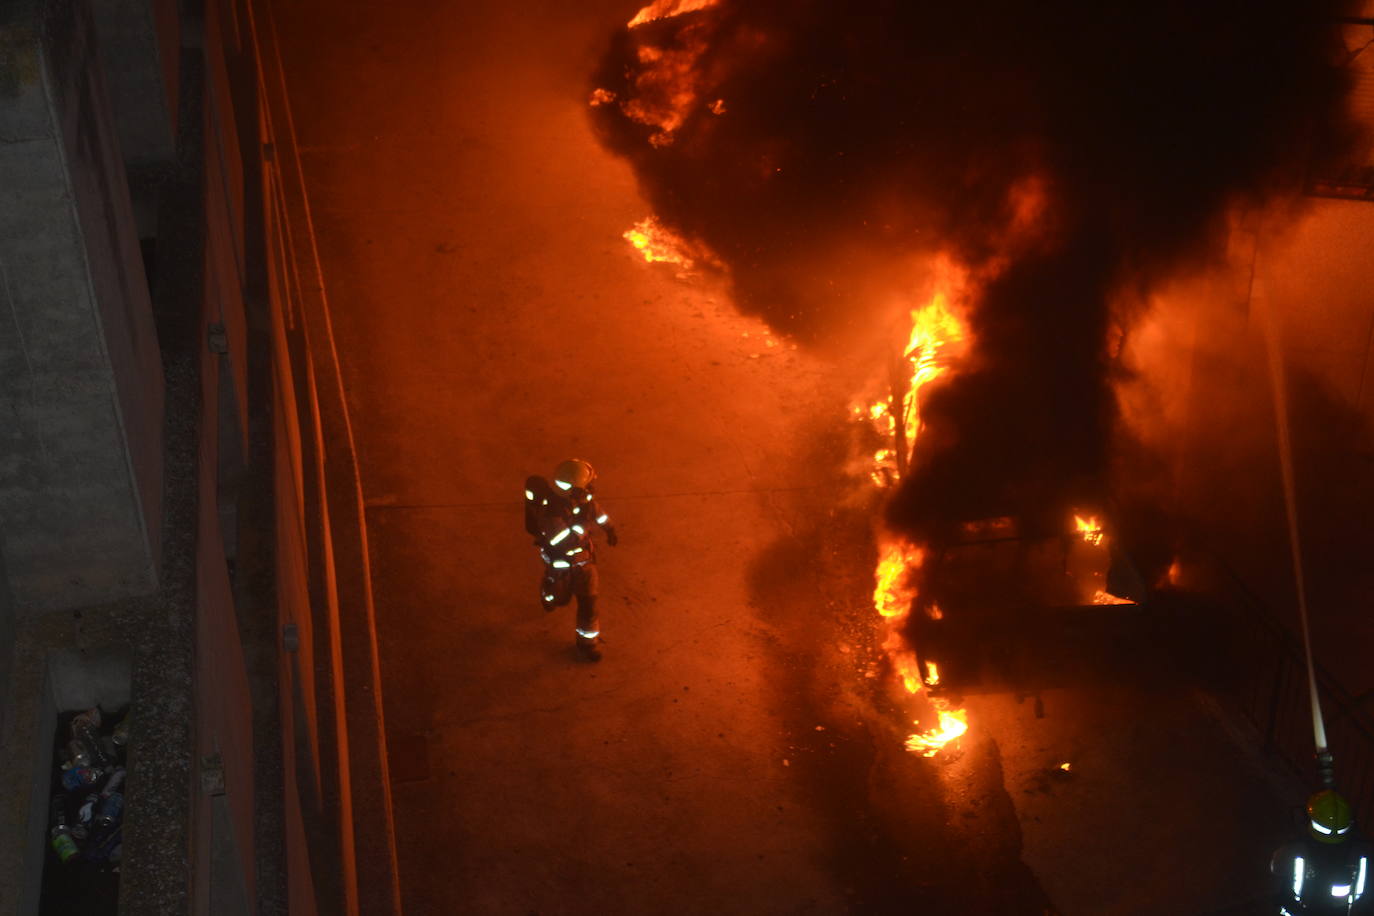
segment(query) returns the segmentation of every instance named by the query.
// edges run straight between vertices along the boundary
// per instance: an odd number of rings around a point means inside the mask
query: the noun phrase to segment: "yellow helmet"
[[[1342,796],[1333,790],[1328,789],[1313,794],[1308,800],[1306,808],[1309,819],[1309,830],[1314,838],[1321,842],[1331,844],[1343,842],[1351,832],[1353,821],[1350,805]]]
[[[574,458],[562,461],[557,467],[553,476],[553,483],[561,490],[566,491],[576,488],[589,489],[596,477],[595,471],[590,463],[582,459]]]

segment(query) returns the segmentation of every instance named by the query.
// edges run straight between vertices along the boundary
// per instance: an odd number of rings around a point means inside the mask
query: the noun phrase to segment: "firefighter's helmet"
[[[595,471],[590,463],[582,459],[574,458],[562,461],[555,470],[553,482],[560,490],[567,491],[576,488],[586,490],[590,488],[596,477]]]
[[[1312,836],[1318,841],[1329,844],[1342,843],[1349,835],[1354,824],[1350,805],[1341,795],[1333,790],[1328,789],[1313,794],[1308,800],[1306,808],[1309,819],[1309,829]]]

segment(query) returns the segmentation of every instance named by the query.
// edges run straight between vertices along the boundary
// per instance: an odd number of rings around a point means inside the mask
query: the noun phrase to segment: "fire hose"
[[[1319,776],[1325,788],[1334,788],[1334,765],[1326,734],[1313,660],[1301,549],[1291,450],[1291,439],[1284,367],[1279,345],[1277,321],[1261,283],[1255,279],[1252,260],[1250,298],[1252,304],[1257,305],[1265,337],[1275,414],[1281,475],[1285,502],[1289,544],[1294,575],[1311,710],[1314,739]]]

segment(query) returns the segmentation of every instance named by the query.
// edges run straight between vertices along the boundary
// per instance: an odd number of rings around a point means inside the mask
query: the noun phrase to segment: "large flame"
[[[913,363],[910,383],[902,404],[907,445],[914,443],[920,430],[919,394],[922,388],[946,372],[955,358],[962,355],[966,332],[963,324],[950,307],[948,294],[939,290],[925,307],[911,311],[912,329],[904,356]]]
[[[892,446],[876,451],[871,476],[877,485],[884,487],[894,484],[906,471],[905,463],[921,430],[920,395],[925,387],[945,374],[967,352],[967,328],[951,302],[966,280],[963,273],[943,259],[936,264],[941,281],[927,304],[909,311],[911,325],[904,348],[897,357],[901,362],[889,380],[887,396],[881,399],[855,404],[852,409],[856,419],[867,421],[879,436],[892,442]]]
[[[968,334],[951,304],[951,291],[940,287],[926,305],[911,311],[911,330],[901,358],[907,365],[908,378],[894,379],[889,398],[855,407],[855,414],[870,421],[881,436],[894,439],[894,447],[875,452],[873,478],[880,486],[896,481],[905,469],[905,461],[921,431],[920,400],[922,389],[949,370],[963,352]],[[883,647],[895,674],[909,694],[917,694],[925,685],[934,686],[939,682],[939,664],[926,658],[924,679],[916,651],[901,632],[918,595],[917,576],[925,557],[925,548],[888,533],[880,538],[873,602],[887,629]],[[942,697],[929,697],[940,724],[907,738],[907,749],[930,758],[968,730],[966,711],[954,708]],[[932,607],[928,611],[936,618],[939,609]]]
[[[877,580],[873,603],[888,627],[883,646],[893,670],[907,692],[914,695],[925,685],[936,686],[940,679],[938,663],[927,660],[924,681],[915,651],[901,633],[917,594],[916,587],[912,581],[915,570],[919,569],[925,551],[898,539],[886,541],[875,575]],[[943,697],[928,697],[940,723],[935,727],[909,736],[905,744],[908,749],[925,757],[932,757],[948,744],[963,735],[969,729],[965,709],[956,709]]]
[[[895,538],[884,545],[875,574],[876,584],[873,598],[875,607],[883,618],[899,617],[907,613],[912,601],[916,596],[916,589],[910,581],[912,571],[920,567],[924,554],[923,550]]]

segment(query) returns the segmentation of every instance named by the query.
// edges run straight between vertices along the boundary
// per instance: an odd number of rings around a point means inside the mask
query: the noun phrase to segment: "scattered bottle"
[[[68,768],[77,768],[90,766],[92,762],[91,755],[84,742],[78,738],[74,738],[68,742],[66,747]]]
[[[98,730],[101,722],[101,716],[97,707],[73,716],[70,728],[72,741],[80,741],[85,747],[89,756],[89,762],[102,769],[108,769],[112,762],[103,751]]]
[[[108,794],[102,793],[95,813],[94,822],[95,827],[100,830],[109,830],[116,826],[121,820],[124,805],[122,792],[116,791]]]
[[[125,714],[115,726],[112,733],[112,740],[115,746],[121,749],[128,745],[130,719],[131,711],[126,711]]]
[[[69,726],[73,735],[77,734],[77,728],[88,727],[93,731],[98,731],[102,722],[102,717],[98,707],[92,707],[73,716]]]
[[[55,795],[51,803],[51,818],[53,825],[50,832],[51,846],[61,863],[65,865],[81,852],[66,821],[65,803],[61,795]]]
[[[109,779],[101,791],[102,796],[111,794],[117,791],[122,791],[122,784],[126,777],[127,771],[122,765],[114,769],[110,775]]]
[[[63,788],[69,792],[76,792],[93,786],[99,782],[103,771],[92,767],[74,767],[63,771],[61,779]]]
[[[80,841],[87,838],[100,798],[98,793],[92,792],[85,796],[81,805],[78,809],[76,820],[71,826],[73,836]]]
[[[110,734],[102,734],[102,721],[106,729],[113,717],[94,707],[71,715],[64,733],[58,735],[59,748],[54,763],[60,786],[51,803],[50,847],[61,863],[66,866],[74,860],[97,864],[104,870],[118,871],[122,855],[122,822],[125,802],[122,789],[127,773],[123,764],[129,733],[129,715],[127,709]]]

